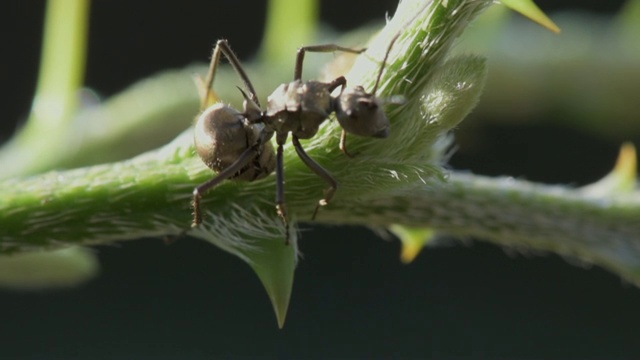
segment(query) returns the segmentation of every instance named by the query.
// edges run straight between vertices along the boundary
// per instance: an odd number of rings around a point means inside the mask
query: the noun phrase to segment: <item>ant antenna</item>
[[[391,50],[394,44],[401,34],[402,30],[401,28],[394,36],[389,43],[382,63],[373,89],[371,93],[374,95],[376,94],[383,71],[389,56]],[[424,10],[430,5],[427,3],[409,20],[404,24],[406,25],[410,24],[419,17],[423,10]]]
[[[378,73],[374,87],[371,93],[375,95],[376,92],[379,85],[380,80],[390,52],[395,42],[399,37],[401,33],[399,31],[392,39],[389,44],[386,51]]]

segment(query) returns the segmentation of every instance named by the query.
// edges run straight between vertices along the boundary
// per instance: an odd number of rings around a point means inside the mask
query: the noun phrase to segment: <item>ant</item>
[[[342,128],[339,148],[348,156],[353,157],[346,149],[346,133],[385,139],[389,134],[390,122],[382,108],[384,101],[375,96],[389,53],[399,33],[390,42],[379,70],[373,90],[369,94],[361,85],[346,89],[346,79],[341,75],[331,82],[302,81],[303,60],[306,52],[333,52],[338,51],[359,54],[367,49],[353,49],[331,44],[300,47],[297,51],[293,82],[282,84],[269,96],[266,110],[262,110],[255,89],[237,57],[228,44],[227,40],[219,40],[214,48],[206,80],[199,82],[201,93],[201,112],[195,124],[195,148],[202,161],[210,168],[218,173],[214,178],[196,187],[193,192],[193,228],[202,223],[201,198],[206,192],[227,179],[249,181],[261,179],[276,171],[276,209],[284,224],[288,244],[288,216],[285,202],[284,183],[283,147],[290,133],[294,148],[303,163],[325,181],[329,186],[313,212],[312,221],[316,216],[320,207],[328,204],[338,189],[338,181],[326,170],[306,153],[299,139],[309,139],[316,135],[320,126],[333,112]],[[220,102],[208,106],[212,95],[212,87],[222,52],[243,82],[246,90],[239,89],[244,99],[242,112]],[[275,133],[277,148],[275,154],[271,140]],[[340,91],[337,96],[330,95],[338,87]]]

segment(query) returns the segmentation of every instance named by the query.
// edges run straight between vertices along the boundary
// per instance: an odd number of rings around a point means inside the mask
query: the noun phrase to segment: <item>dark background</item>
[[[428,249],[410,266],[398,262],[399,243],[383,241],[365,228],[316,228],[305,230],[300,245],[305,255],[298,267],[292,300],[285,329],[278,330],[267,296],[250,268],[237,259],[204,242],[189,239],[166,246],[156,238],[97,248],[103,269],[101,277],[75,290],[22,294],[0,291],[0,359],[108,358],[422,358],[639,358],[640,291],[601,269],[577,267],[556,256],[533,257],[511,256],[497,247],[478,242]],[[265,4],[252,1],[148,1],[98,0],[92,4],[87,84],[105,96],[116,93],[135,81],[164,69],[181,67],[206,59],[209,47],[221,36],[230,39],[241,58],[251,57],[262,38]],[[451,162],[452,167],[489,175],[507,174],[538,181],[583,184],[595,181],[610,170],[622,139],[600,139],[577,131],[545,125],[514,126],[489,124],[481,128],[486,144],[482,153],[467,153],[463,144]],[[44,1],[10,1],[0,4],[1,45],[0,81],[5,91],[0,141],[10,137],[16,121],[26,116],[35,86],[38,66]],[[322,19],[338,30],[346,30],[393,12],[397,1],[352,2],[322,1]],[[547,12],[578,7],[595,12],[614,13],[623,1],[575,1],[537,1]],[[577,152],[560,151],[568,141]]]

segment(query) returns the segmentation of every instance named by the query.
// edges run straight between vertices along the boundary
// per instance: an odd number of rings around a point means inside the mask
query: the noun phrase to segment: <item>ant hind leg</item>
[[[302,75],[302,71],[304,58],[306,52],[332,52],[339,51],[357,54],[364,52],[366,48],[359,49],[355,49],[339,46],[335,44],[324,44],[322,45],[318,45],[306,46],[298,48],[295,66],[294,75],[294,80],[300,80]]]
[[[225,180],[230,178],[250,162],[255,157],[258,152],[258,148],[256,145],[245,150],[235,162],[220,172],[212,179],[194,188],[193,193],[192,205],[193,211],[193,217],[192,228],[199,226],[202,222],[202,212],[200,202],[205,193]]]
[[[278,145],[276,155],[276,207],[277,213],[281,218],[284,224],[285,228],[285,244],[288,245],[289,243],[289,226],[288,215],[285,201],[284,184],[284,171],[283,148],[283,144],[286,138],[282,141],[277,141]]]
[[[325,169],[308,155],[303,149],[299,140],[296,136],[292,136],[292,142],[297,153],[301,160],[315,173],[331,186],[324,191],[324,198],[319,201],[313,213],[311,220],[315,220],[320,207],[328,204],[333,197],[339,186],[339,184],[335,178]]]
[[[207,75],[203,83],[203,88],[204,92],[201,96],[201,110],[203,110],[207,107],[212,87],[220,60],[220,54],[223,53],[238,75],[242,80],[249,93],[252,100],[260,107],[260,103],[257,94],[249,78],[235,53],[231,49],[227,41],[227,40],[222,39],[217,42],[213,51]]]

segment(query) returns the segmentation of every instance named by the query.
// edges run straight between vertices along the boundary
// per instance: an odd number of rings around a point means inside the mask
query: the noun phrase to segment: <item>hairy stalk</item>
[[[346,204],[337,217],[333,217],[337,212],[332,212],[328,222],[359,222],[362,208],[375,209],[375,215],[368,216],[366,221],[360,224],[375,224],[385,226],[400,224],[411,226],[430,227],[440,232],[457,236],[480,238],[523,252],[548,251],[601,266],[636,284],[640,284],[640,203],[640,192],[615,196],[591,195],[580,189],[565,186],[537,184],[508,177],[498,178],[481,176],[457,172],[451,172],[446,183],[429,182],[405,189],[393,197],[377,199],[373,196],[354,203]]]
[[[380,87],[380,97],[400,95],[407,99],[404,105],[387,106],[392,122],[392,136],[385,140],[348,137],[348,148],[359,155],[352,160],[338,151],[339,129],[334,122],[324,127],[319,136],[303,144],[310,155],[335,175],[342,185],[333,202],[319,211],[318,222],[339,224],[361,224],[378,227],[400,224],[412,226],[429,226],[441,232],[483,238],[513,247],[570,254],[610,269],[633,281],[638,280],[639,236],[640,200],[635,193],[622,199],[612,196],[590,196],[581,190],[532,184],[511,179],[497,179],[446,172],[442,167],[451,138],[447,135],[473,108],[481,91],[486,73],[484,59],[472,56],[446,58],[456,36],[492,1],[450,0],[429,2],[403,1],[394,18],[372,42],[347,77],[350,85],[361,84],[370,90],[390,39],[400,30],[401,35],[389,58]],[[0,251],[9,253],[79,244],[88,245],[153,236],[179,235],[189,230],[191,215],[189,201],[193,187],[214,175],[193,154],[191,130],[187,130],[164,148],[121,162],[0,182]],[[271,177],[251,183],[225,182],[203,198],[207,214],[204,227],[189,234],[208,240],[252,263],[248,253],[257,249],[261,239],[283,241],[283,230],[274,208],[275,179]],[[303,221],[309,218],[326,185],[300,162],[292,148],[286,148],[286,202],[295,220]]]

